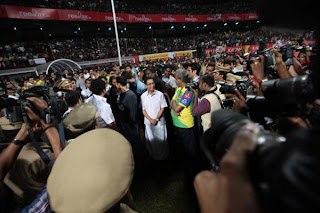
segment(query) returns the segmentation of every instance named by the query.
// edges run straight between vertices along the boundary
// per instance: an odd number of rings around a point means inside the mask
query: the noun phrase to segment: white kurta
[[[166,158],[169,154],[169,150],[167,140],[167,133],[166,124],[164,116],[162,116],[156,126],[151,125],[149,121],[145,117],[145,131],[146,147],[151,157],[155,160],[162,160]],[[150,118],[156,119],[159,111],[163,108],[168,107],[164,97],[163,93],[159,91],[155,90],[154,94],[149,94],[148,91],[142,94],[141,99],[142,109],[146,111]]]

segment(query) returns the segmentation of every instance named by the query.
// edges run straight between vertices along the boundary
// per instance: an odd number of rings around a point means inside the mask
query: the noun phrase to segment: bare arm
[[[10,143],[8,147],[0,154],[0,180],[3,181],[7,173],[12,167],[16,160],[23,146]],[[28,130],[27,132],[26,124],[23,124],[22,127],[16,136],[15,139],[22,141],[25,141],[28,135]]]
[[[285,64],[282,59],[282,54],[277,51],[278,50],[273,49],[274,55],[275,53],[276,66],[276,70],[281,80],[282,79],[283,79],[292,77],[288,70],[287,69]]]

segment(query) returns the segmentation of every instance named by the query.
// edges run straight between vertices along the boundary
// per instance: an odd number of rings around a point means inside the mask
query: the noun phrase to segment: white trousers
[[[159,125],[159,124],[155,126],[151,125],[145,125],[145,132],[146,146],[149,153],[151,157],[155,160],[163,160],[168,157],[169,151],[169,149],[167,141],[167,130],[166,125]]]

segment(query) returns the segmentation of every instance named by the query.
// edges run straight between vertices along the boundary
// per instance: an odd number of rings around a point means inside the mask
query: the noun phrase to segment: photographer
[[[210,126],[210,117],[212,112],[219,109],[223,108],[222,100],[224,100],[225,96],[221,94],[217,95],[220,93],[216,90],[218,89],[215,83],[214,79],[212,75],[205,75],[200,78],[199,83],[199,88],[202,93],[204,93],[204,96],[202,97],[199,105],[198,106],[196,101],[192,108],[192,112],[194,116],[201,116],[202,125],[204,133]]]
[[[260,212],[260,210],[253,186],[247,170],[248,158],[248,153],[252,153],[256,146],[255,142],[259,131],[258,127],[253,124],[247,124],[241,128],[235,136],[232,145],[220,163],[221,167],[221,171],[219,173],[207,171],[203,171],[196,176],[194,183],[194,185],[200,207],[202,213],[210,213],[215,212],[219,213],[224,212],[236,212],[240,213],[251,212],[251,213]]]
[[[7,190],[3,182],[4,178],[10,169],[13,167],[16,160],[23,147],[27,142],[30,135],[28,129],[32,127],[32,132],[41,130],[45,133],[49,141],[55,156],[57,158],[62,151],[62,147],[60,141],[58,132],[54,125],[50,123],[48,124],[36,114],[28,107],[23,108],[32,122],[30,127],[29,127],[24,123],[18,133],[10,144],[0,155],[0,177],[1,181],[0,184],[1,198],[1,202],[9,202],[7,196],[9,195]],[[49,108],[45,101],[35,97],[31,97],[26,99],[31,102],[37,110],[43,110]],[[9,206],[4,203],[0,205],[4,208]]]

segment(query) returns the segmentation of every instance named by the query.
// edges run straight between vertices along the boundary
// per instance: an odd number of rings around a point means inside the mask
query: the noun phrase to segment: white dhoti
[[[163,160],[167,158],[169,153],[169,149],[167,139],[167,129],[165,124],[163,125],[159,124],[155,126],[151,125],[145,125],[145,132],[146,146],[149,153],[151,157],[155,160]]]

